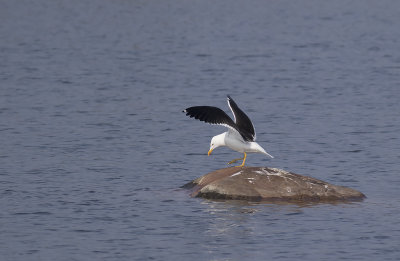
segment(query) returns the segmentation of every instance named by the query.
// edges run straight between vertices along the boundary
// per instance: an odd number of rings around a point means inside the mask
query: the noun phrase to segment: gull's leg
[[[245,163],[247,155],[244,151],[244,156],[242,164],[236,167],[243,167]]]
[[[236,162],[240,160],[243,160],[243,158],[239,158],[235,159],[231,160],[233,161],[228,162],[228,164],[231,164]]]

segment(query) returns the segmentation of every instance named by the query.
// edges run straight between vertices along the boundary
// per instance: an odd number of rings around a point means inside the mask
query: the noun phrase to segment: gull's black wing
[[[210,124],[221,125],[227,127],[236,131],[238,131],[237,127],[233,120],[222,110],[216,107],[208,106],[193,106],[195,107],[190,107],[182,111],[188,116]]]
[[[251,121],[247,115],[239,108],[232,98],[228,95],[227,98],[228,104],[234,116],[236,127],[237,125],[237,130],[241,135],[244,139],[246,141],[255,141],[256,139],[256,133],[253,125]]]

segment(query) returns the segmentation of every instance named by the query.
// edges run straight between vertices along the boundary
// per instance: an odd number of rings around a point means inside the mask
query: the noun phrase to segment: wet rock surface
[[[191,196],[212,199],[237,199],[255,201],[319,201],[323,202],[346,201],[359,201],[366,197],[364,194],[356,190],[346,187],[338,186],[310,177],[289,172],[277,168],[259,167],[232,167],[214,171],[194,180],[183,186],[185,188],[191,189]]]

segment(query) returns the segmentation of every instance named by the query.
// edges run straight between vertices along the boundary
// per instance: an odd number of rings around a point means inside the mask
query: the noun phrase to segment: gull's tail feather
[[[272,158],[274,158],[274,156],[273,156],[268,153],[264,151],[264,153],[262,153]]]
[[[264,148],[261,147],[258,143],[254,142],[253,141],[252,145],[256,152],[258,152],[266,155],[272,158],[274,158],[274,157],[265,151]]]
[[[261,151],[261,153],[266,155],[272,158],[274,158],[272,155],[267,152],[262,148],[261,149],[260,153]]]

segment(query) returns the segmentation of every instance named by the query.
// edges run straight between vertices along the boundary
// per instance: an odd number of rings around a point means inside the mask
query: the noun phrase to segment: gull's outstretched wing
[[[228,104],[234,116],[236,126],[237,130],[241,135],[244,139],[246,141],[255,141],[256,139],[256,133],[253,125],[251,121],[247,115],[239,108],[232,98],[228,95],[227,98]]]
[[[233,130],[238,131],[237,127],[233,120],[222,110],[216,107],[208,106],[193,106],[195,107],[190,107],[182,111],[188,116],[210,124],[221,125],[229,128]]]

